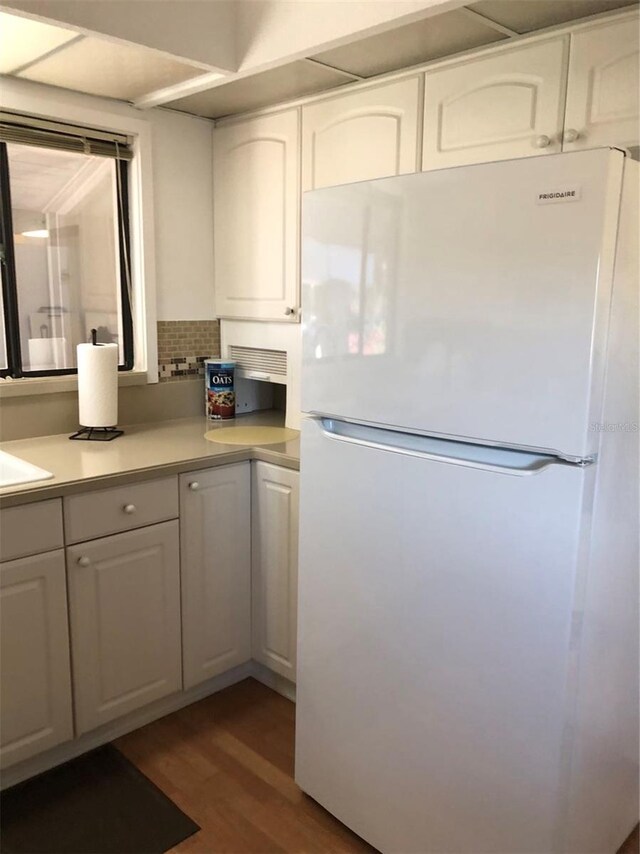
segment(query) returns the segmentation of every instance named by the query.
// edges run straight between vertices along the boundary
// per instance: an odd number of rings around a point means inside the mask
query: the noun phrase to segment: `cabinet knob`
[[[573,128],[569,128],[564,132],[563,141],[566,143],[572,143],[578,140],[580,136],[580,132]]]
[[[195,481],[194,482],[190,482],[188,486],[191,491],[197,491],[199,488],[199,482]]]
[[[539,135],[535,140],[535,146],[540,149],[548,147],[551,143],[551,138],[546,135]]]
[[[130,515],[135,513],[136,511],[136,506],[133,504],[125,504],[122,509],[125,514]]]
[[[78,565],[82,567],[86,567],[90,566],[91,562],[90,558],[87,556],[80,556],[77,561]]]
[[[295,314],[296,310],[294,307],[286,307],[285,310],[285,315],[290,316]]]

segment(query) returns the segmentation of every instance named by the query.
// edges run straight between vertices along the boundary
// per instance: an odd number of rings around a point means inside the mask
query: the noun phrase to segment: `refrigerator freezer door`
[[[303,410],[378,425],[493,444],[526,447],[578,458],[594,453],[598,436],[588,427],[599,415],[623,154],[603,149],[450,169],[319,190],[305,195],[303,205]]]
[[[327,434],[319,421],[303,421],[297,708],[296,780],[305,791],[382,852],[494,854],[554,851],[565,722],[565,694],[583,489],[596,469],[547,462],[538,469],[525,459],[520,472],[511,458],[502,471],[495,452],[488,466],[432,459],[430,452],[376,448],[368,441]]]

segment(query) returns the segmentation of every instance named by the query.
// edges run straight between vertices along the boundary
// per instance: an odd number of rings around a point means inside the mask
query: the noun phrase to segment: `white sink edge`
[[[52,479],[54,474],[4,451],[0,450],[0,489],[12,486],[17,486]]]

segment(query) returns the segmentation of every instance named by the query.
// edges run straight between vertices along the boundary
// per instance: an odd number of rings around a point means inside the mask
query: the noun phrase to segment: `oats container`
[[[231,361],[210,359],[205,361],[205,395],[206,417],[211,420],[223,420],[235,418],[235,395],[234,378],[235,362]]]

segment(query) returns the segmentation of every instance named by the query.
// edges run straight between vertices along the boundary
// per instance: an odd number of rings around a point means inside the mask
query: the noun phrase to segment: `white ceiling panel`
[[[171,108],[210,118],[219,118],[227,115],[241,113],[283,101],[326,90],[352,81],[348,77],[335,71],[314,63],[301,60],[267,71],[221,85],[209,90],[173,101],[165,105]]]
[[[9,143],[7,147],[11,180],[11,199],[13,208],[34,211],[42,211],[45,207],[63,187],[67,185],[85,165],[85,160],[92,159],[77,153]]]
[[[9,74],[23,66],[58,48],[78,36],[77,32],[54,26],[30,19],[0,12],[0,74]]]
[[[332,66],[364,77],[368,77],[396,70],[502,40],[505,36],[471,16],[459,11],[453,11],[431,17],[318,54],[313,58]]]
[[[130,101],[150,92],[191,79],[203,73],[201,69],[168,57],[143,47],[123,45],[92,37],[87,37],[26,68],[17,76],[37,82],[92,94]]]
[[[491,19],[519,33],[527,33],[546,27],[560,24],[595,14],[612,11],[625,6],[638,5],[638,0],[481,0],[468,7]]]

